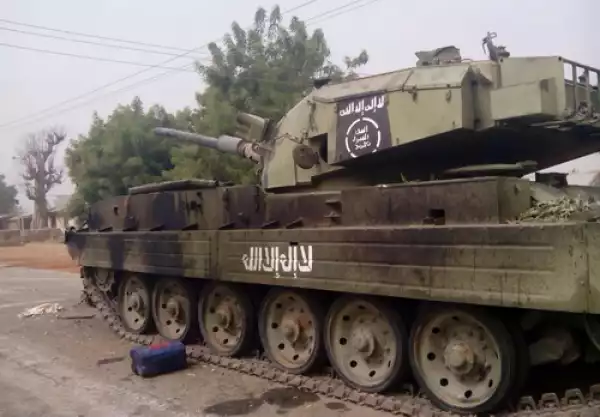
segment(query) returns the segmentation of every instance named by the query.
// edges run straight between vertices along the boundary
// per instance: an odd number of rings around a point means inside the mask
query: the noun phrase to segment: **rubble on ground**
[[[27,309],[19,314],[19,318],[29,317],[42,315],[47,314],[56,314],[64,309],[60,304],[56,303],[44,303],[35,307]]]

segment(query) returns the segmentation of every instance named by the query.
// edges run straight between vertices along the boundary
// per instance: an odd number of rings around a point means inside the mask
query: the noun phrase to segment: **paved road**
[[[273,417],[277,416],[306,417],[311,416],[382,417],[388,415],[365,408],[355,407],[268,383],[259,379],[204,365],[196,365],[184,371],[147,380],[132,375],[126,356],[130,345],[114,336],[99,318],[72,320],[59,319],[54,314],[20,319],[17,315],[28,308],[47,302],[57,302],[72,312],[87,314],[94,312],[83,305],[76,306],[80,292],[80,282],[76,275],[50,271],[0,267],[0,377],[0,417],[117,417],[250,416]]]

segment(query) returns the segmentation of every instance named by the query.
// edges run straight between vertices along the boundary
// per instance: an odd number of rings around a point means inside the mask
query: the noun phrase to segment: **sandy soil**
[[[0,265],[34,268],[38,269],[55,270],[69,272],[78,272],[79,269],[75,261],[70,258],[65,245],[58,243],[30,243],[22,246],[6,247],[0,247]]]

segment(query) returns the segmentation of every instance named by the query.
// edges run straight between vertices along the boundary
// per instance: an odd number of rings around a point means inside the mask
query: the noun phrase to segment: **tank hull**
[[[415,299],[583,313],[600,313],[600,281],[595,253],[600,253],[600,225],[591,224],[494,225],[405,227],[334,227],[325,229],[220,231],[187,231],[80,233],[76,239],[82,241],[79,262],[85,266],[160,275],[267,285],[274,285]]]
[[[519,215],[531,208],[532,198],[558,198],[570,192],[513,178],[488,177],[289,194],[266,194],[257,186],[222,187],[215,183],[173,184],[100,202],[90,209],[87,230],[67,232],[66,243],[72,256],[81,266],[86,289],[118,332],[136,341],[151,342],[145,335],[155,324],[162,338],[198,343],[193,334],[200,330],[203,350],[193,356],[238,370],[251,366],[242,354],[260,338],[260,347],[274,365],[260,364],[262,374],[300,383],[319,393],[319,384],[305,373],[327,359],[343,382],[339,398],[376,399],[374,406],[389,400],[382,392],[405,380],[409,366],[422,390],[442,409],[460,414],[502,410],[523,391],[530,365],[567,364],[583,360],[585,346],[599,347],[600,279],[600,224],[588,221],[517,222]],[[455,383],[464,385],[463,399],[436,394],[435,375],[457,362]],[[432,328],[447,338],[435,342],[425,329]],[[367,371],[353,371],[357,357],[363,358]],[[445,368],[430,368],[434,357],[443,358]],[[482,399],[470,401],[471,385],[477,387]],[[483,353],[493,345],[497,361]],[[392,399],[392,412],[406,402]],[[496,375],[488,381],[479,379],[482,372]],[[595,191],[582,188],[576,193],[591,196]],[[297,352],[286,359],[276,350]],[[297,347],[298,339],[310,344],[310,348]],[[372,383],[377,371],[386,376]],[[529,407],[533,399],[520,399]],[[436,342],[446,348],[435,351]],[[439,380],[448,383],[449,374]]]

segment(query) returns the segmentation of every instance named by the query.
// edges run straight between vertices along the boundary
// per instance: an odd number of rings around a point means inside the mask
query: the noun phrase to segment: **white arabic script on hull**
[[[287,250],[274,246],[265,247],[255,246],[251,247],[248,253],[242,255],[242,260],[245,270],[251,272],[269,272],[274,273],[275,277],[279,278],[281,273],[292,274],[295,279],[299,273],[307,273],[312,272],[313,262],[313,250],[312,245],[290,245]]]

